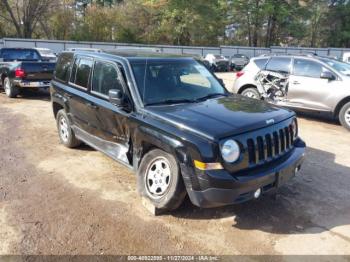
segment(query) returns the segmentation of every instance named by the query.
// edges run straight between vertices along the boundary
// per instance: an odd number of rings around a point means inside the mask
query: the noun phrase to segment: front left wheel
[[[186,192],[179,167],[175,158],[170,154],[159,149],[154,149],[146,154],[143,158],[137,173],[138,189],[141,195],[148,198],[157,209],[164,211],[168,211],[176,209],[181,205],[186,195]]]

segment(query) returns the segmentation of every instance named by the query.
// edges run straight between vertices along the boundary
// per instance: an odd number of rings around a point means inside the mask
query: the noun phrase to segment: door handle
[[[89,102],[85,104],[87,105],[87,106],[93,109],[97,109],[100,108],[96,105],[92,103]]]
[[[293,81],[294,86],[295,85],[299,85],[301,83],[297,81]]]

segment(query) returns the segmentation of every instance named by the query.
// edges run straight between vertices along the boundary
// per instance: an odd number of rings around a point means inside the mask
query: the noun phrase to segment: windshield
[[[341,73],[345,75],[350,75],[350,64],[349,64],[335,60],[331,59],[329,59],[323,58],[325,59],[320,59],[324,62],[330,66],[334,69]]]
[[[38,54],[35,50],[31,49],[3,49],[1,53],[1,55],[4,61],[11,61],[15,60],[24,61],[35,61],[40,60],[40,58]]]
[[[195,100],[202,99],[206,97],[226,95],[226,91],[222,85],[217,80],[207,69],[206,67],[194,60],[176,60],[178,61],[169,60],[153,61],[151,60],[147,62],[135,62],[131,64],[139,92],[144,104],[146,105],[167,103],[188,102],[195,102]]]

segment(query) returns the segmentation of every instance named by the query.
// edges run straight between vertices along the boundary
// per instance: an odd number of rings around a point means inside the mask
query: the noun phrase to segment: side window
[[[262,58],[264,59],[255,59],[254,62],[258,67],[258,68],[262,69],[264,67],[268,60],[267,58]]]
[[[70,80],[69,80],[71,83],[75,83],[76,75],[76,73],[78,65],[80,59],[76,58],[73,64],[71,71]]]
[[[302,59],[295,59],[294,62],[294,70],[293,74],[296,76],[303,76],[307,77],[320,78],[321,74],[323,71],[324,70],[322,65],[316,62],[308,60]]]
[[[88,83],[91,72],[93,61],[94,60],[90,59],[81,58],[79,61],[77,68],[75,79],[75,84],[81,87],[86,88],[88,87]]]
[[[69,73],[69,69],[71,65],[73,59],[73,55],[71,54],[61,54],[59,57],[56,65],[55,74],[56,79],[62,80],[63,81],[67,81],[68,79]]]
[[[97,92],[104,95],[108,95],[109,90],[112,89],[118,89],[122,90],[123,89],[120,81],[116,67],[112,64],[98,61],[95,63],[92,82],[92,91]]]
[[[290,72],[290,68],[291,58],[281,57],[272,57],[268,63],[266,67],[266,70],[274,71],[284,73],[288,73]]]

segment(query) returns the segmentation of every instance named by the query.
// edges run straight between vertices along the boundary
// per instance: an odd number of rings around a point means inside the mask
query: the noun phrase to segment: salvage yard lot
[[[277,201],[267,195],[256,201],[233,206],[213,209],[201,209],[194,207],[188,201],[177,211],[154,218],[145,210],[136,191],[136,179],[130,170],[87,146],[73,150],[60,146],[48,96],[44,93],[28,95],[24,98],[10,99],[0,92],[0,254],[9,254],[194,254],[350,254],[350,133],[336,123],[303,116],[299,118],[300,134],[308,146],[306,160],[299,176],[281,189]]]

